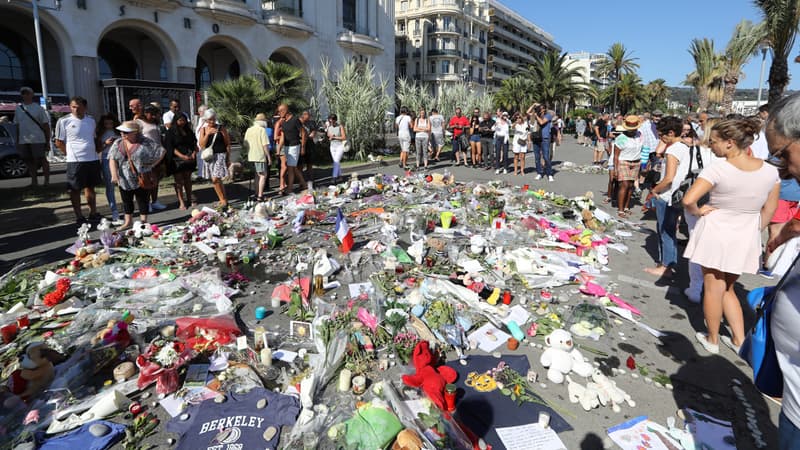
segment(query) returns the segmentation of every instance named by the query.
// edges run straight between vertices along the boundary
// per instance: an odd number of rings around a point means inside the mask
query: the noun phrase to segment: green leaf
[[[507,388],[504,388],[500,390],[502,394],[507,396],[512,395],[512,394],[511,390]]]

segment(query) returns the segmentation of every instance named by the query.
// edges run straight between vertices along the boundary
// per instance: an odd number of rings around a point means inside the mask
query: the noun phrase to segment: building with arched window
[[[203,92],[212,82],[255,72],[256,61],[269,59],[302,67],[315,84],[319,85],[322,57],[328,58],[334,71],[350,60],[373,64],[378,74],[394,79],[394,2],[390,0],[75,0],[39,0],[43,50],[49,95],[53,104],[65,103],[68,96],[79,95],[88,98],[90,111],[96,115],[107,110],[124,114],[114,109],[124,99],[136,96],[165,104],[171,96],[201,102]],[[18,89],[26,84],[39,93],[41,88],[30,0],[0,1],[0,113],[4,102],[18,101]]]

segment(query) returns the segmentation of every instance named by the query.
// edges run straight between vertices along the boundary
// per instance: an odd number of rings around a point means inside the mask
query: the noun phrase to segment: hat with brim
[[[125,122],[124,122],[116,128],[119,131],[127,133],[139,132],[140,130],[139,124],[135,121],[127,121]]]
[[[266,115],[263,113],[259,113],[255,116],[254,121],[267,121]]]
[[[641,122],[639,117],[635,115],[629,115],[625,117],[622,126],[625,131],[633,131],[637,130],[640,126]]]

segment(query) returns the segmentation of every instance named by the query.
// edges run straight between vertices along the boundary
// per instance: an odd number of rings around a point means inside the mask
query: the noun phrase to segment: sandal
[[[623,218],[623,219],[628,217],[628,213],[627,213],[624,211],[618,211],[618,217]]]

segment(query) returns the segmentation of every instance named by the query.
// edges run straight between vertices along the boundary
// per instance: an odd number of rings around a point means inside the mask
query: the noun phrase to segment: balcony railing
[[[433,25],[429,26],[429,33],[446,33],[461,34],[461,29],[453,24],[449,24],[447,25]]]
[[[295,0],[264,0],[262,3],[262,8],[265,12],[283,15],[293,16],[301,18],[303,17],[302,3]]]
[[[458,57],[462,54],[456,49],[430,49],[427,54],[430,56],[447,56]]]
[[[196,0],[195,5],[195,9],[197,13],[219,21],[223,23],[244,25],[254,23],[257,19],[253,11],[248,10],[246,1],[242,0]]]
[[[480,43],[485,44],[486,42],[486,38],[484,37],[479,37],[478,39]]]

